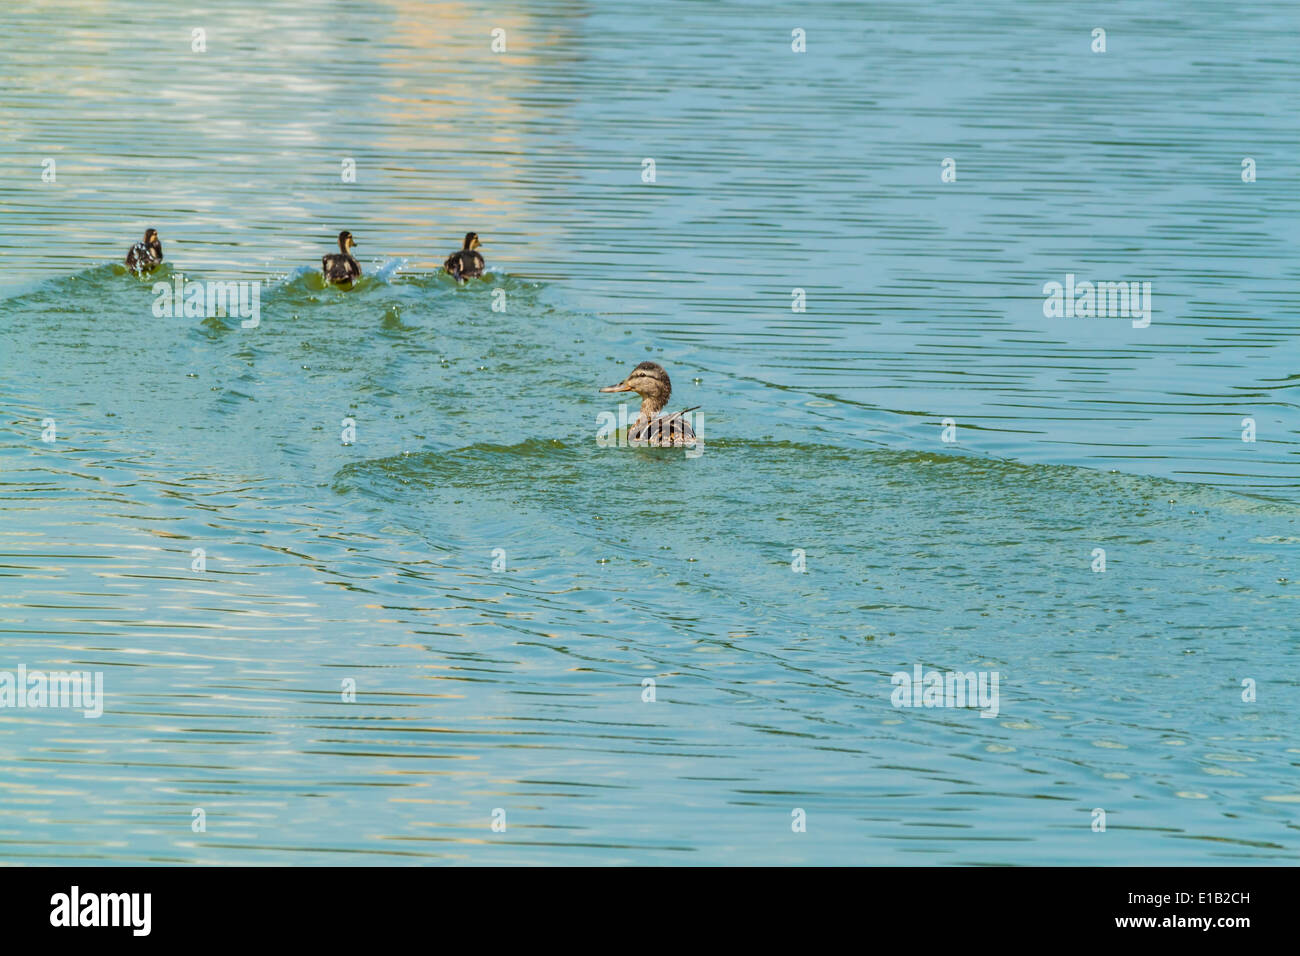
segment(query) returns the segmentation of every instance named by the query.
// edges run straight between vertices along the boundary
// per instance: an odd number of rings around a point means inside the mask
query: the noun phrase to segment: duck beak
[[[601,388],[599,391],[603,393],[621,392],[632,391],[632,387],[625,381],[619,384]]]

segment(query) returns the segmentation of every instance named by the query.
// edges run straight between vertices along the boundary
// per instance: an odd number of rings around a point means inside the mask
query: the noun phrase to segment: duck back
[[[129,250],[125,259],[125,264],[128,269],[137,273],[149,271],[161,264],[161,256],[156,256],[153,250],[143,242],[137,242]]]
[[[699,440],[685,418],[686,413],[696,410],[691,408],[666,416],[662,416],[642,425],[630,429],[627,438],[630,443],[644,443],[654,447],[668,447],[692,445]]]
[[[344,283],[354,281],[360,277],[361,273],[359,264],[354,257],[341,253],[336,254],[328,254],[322,257],[322,272],[327,281],[335,283]]]
[[[474,250],[459,250],[447,258],[444,264],[444,269],[458,280],[483,276],[485,269],[485,261],[481,254]]]

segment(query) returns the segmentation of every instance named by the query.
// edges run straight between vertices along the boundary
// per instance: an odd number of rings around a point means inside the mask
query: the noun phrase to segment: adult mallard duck
[[[338,284],[349,284],[361,277],[361,269],[359,263],[348,251],[357,245],[350,232],[345,230],[338,235],[339,254],[328,254],[322,257],[322,271],[326,282]]]
[[[699,406],[686,409],[668,416],[657,417],[667,403],[671,393],[671,382],[665,370],[657,363],[645,361],[637,365],[624,382],[599,389],[604,393],[634,391],[641,397],[642,401],[639,417],[628,427],[627,442],[637,444],[646,444],[656,447],[694,446],[698,439],[685,417],[688,412],[695,411]]]
[[[482,245],[476,232],[468,232],[465,237],[462,249],[450,255],[444,263],[444,269],[458,281],[463,281],[473,277],[479,277],[484,274],[485,264],[483,256],[475,250]]]
[[[129,250],[125,258],[125,264],[128,269],[138,274],[144,274],[157,268],[163,262],[163,252],[157,231],[150,227],[145,231],[143,240],[134,244]]]

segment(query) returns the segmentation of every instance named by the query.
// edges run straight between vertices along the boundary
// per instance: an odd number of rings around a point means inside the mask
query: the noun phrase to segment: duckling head
[[[153,254],[157,259],[162,260],[162,249],[159,237],[155,228],[150,228],[145,231],[144,236],[143,243]]]
[[[345,230],[341,232],[338,237],[338,243],[341,251],[347,253],[349,249],[356,246],[355,240],[350,232]]]
[[[478,249],[482,245],[476,232],[468,232],[465,237],[463,249],[467,251]]]
[[[618,392],[635,391],[642,399],[641,413],[637,423],[647,422],[653,419],[667,403],[671,394],[671,383],[667,373],[659,364],[649,361],[639,363],[623,382],[600,389],[601,392]]]

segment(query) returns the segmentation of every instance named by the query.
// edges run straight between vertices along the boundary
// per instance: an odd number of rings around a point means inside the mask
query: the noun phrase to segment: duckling
[[[485,264],[483,256],[476,251],[481,245],[478,235],[474,232],[468,232],[465,237],[462,249],[450,255],[445,261],[444,268],[449,273],[459,282],[474,277],[479,277],[484,274]]]
[[[328,254],[322,257],[322,269],[324,277],[327,282],[338,284],[349,284],[361,277],[361,269],[359,263],[348,251],[356,245],[350,231],[341,231],[337,239],[341,254]]]
[[[602,388],[601,393],[635,391],[643,398],[639,416],[628,428],[627,439],[630,443],[646,443],[654,447],[694,446],[698,439],[684,417],[689,412],[696,410],[699,406],[686,409],[668,416],[656,417],[667,403],[671,393],[671,382],[665,370],[657,363],[646,361],[640,363],[622,383]]]
[[[125,264],[128,269],[139,275],[149,272],[157,268],[163,262],[163,253],[157,230],[150,228],[145,231],[143,240],[133,245],[129,250],[125,258]]]

